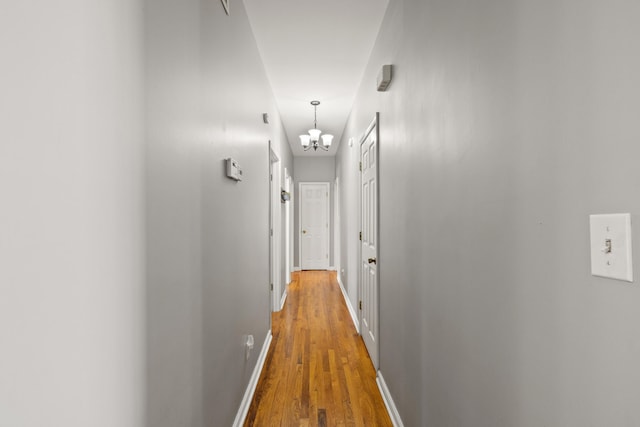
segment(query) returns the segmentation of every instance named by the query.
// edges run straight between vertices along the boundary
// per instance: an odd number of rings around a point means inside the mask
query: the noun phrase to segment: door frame
[[[295,187],[293,177],[289,175],[289,182],[288,186],[290,194],[290,199],[288,208],[290,221],[289,222],[289,279],[290,283],[293,280],[292,273],[296,270],[295,265],[294,253],[295,243],[295,219],[295,208],[297,201],[297,197],[295,194]]]
[[[299,205],[298,214],[298,252],[300,269],[303,270],[302,243],[302,205],[303,201],[302,192],[302,186],[306,184],[319,185],[325,186],[328,194],[326,206],[327,220],[328,227],[326,227],[327,255],[330,255],[331,249],[330,247],[331,243],[331,234],[330,236],[331,222],[330,208],[331,202],[330,200],[331,188],[330,182],[299,182],[298,185]],[[330,266],[330,256],[328,256],[326,262],[326,266],[325,270],[328,270]]]
[[[278,155],[274,150],[273,144],[269,141],[270,164],[269,167],[269,192],[270,196],[269,233],[270,265],[269,269],[270,273],[269,279],[270,297],[270,311],[280,311],[280,295],[281,293],[280,281],[281,228],[280,186],[280,163]]]
[[[375,344],[375,356],[370,358],[377,373],[379,368],[380,342],[380,338],[379,334],[380,328],[380,249],[380,202],[379,167],[380,163],[379,112],[376,112],[374,117],[361,138],[358,145],[359,149],[358,161],[362,162],[362,145],[373,130],[376,132],[376,203],[375,207],[376,211],[376,250],[377,254],[376,271],[376,282],[375,286],[377,307],[376,308],[375,335],[376,339]],[[358,302],[361,303],[363,296],[363,283],[362,270],[361,266],[363,261],[362,252],[362,242],[359,240],[358,249]],[[363,228],[362,184],[362,171],[360,171],[359,190],[358,188],[360,210],[359,219],[359,227],[362,232]],[[363,310],[358,309],[358,320],[360,325],[359,332],[362,337],[363,314]]]
[[[289,246],[289,240],[291,236],[291,229],[290,225],[291,217],[291,211],[288,209],[291,205],[291,201],[285,202],[284,209],[284,270],[287,277],[285,277],[284,285],[287,286],[291,278],[291,267],[289,255],[291,250]],[[287,193],[291,194],[291,189],[289,186],[289,173],[285,167],[284,169],[284,189]],[[288,198],[291,200],[291,197]]]
[[[334,258],[333,266],[336,271],[337,279],[340,280],[341,270],[341,252],[340,241],[341,232],[340,199],[340,184],[339,177],[336,177],[334,184],[334,193],[333,197],[334,201],[334,219],[333,223],[334,239]]]

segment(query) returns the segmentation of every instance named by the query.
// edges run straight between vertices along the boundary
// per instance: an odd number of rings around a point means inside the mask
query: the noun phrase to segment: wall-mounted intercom
[[[229,178],[237,181],[241,181],[243,177],[243,172],[237,161],[231,158],[226,158],[226,174]]]

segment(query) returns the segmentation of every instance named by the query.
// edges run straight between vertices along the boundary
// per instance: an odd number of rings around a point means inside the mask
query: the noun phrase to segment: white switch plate
[[[616,214],[590,215],[591,257],[591,275],[633,282],[632,259],[631,230],[631,215],[627,213],[625,214]],[[606,251],[607,241],[610,241],[610,252]]]

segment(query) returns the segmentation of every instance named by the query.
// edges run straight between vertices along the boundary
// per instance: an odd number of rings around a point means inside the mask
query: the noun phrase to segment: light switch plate
[[[631,214],[619,214],[590,215],[591,257],[591,275],[633,282],[632,259],[631,230]]]

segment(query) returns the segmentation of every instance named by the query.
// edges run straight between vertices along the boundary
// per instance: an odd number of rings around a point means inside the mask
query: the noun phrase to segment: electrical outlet
[[[251,350],[253,349],[254,345],[254,339],[253,335],[248,335],[246,341],[245,345],[246,347],[245,352],[245,356],[246,360],[248,360],[250,356]]]

